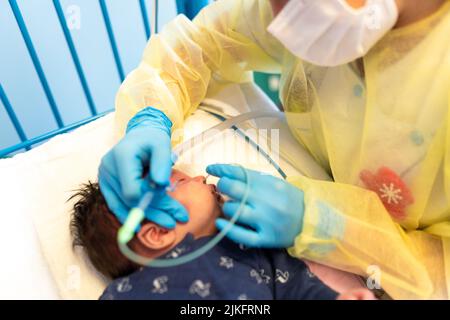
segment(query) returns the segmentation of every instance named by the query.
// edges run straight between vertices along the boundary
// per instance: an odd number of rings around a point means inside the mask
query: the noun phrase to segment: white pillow
[[[2,284],[0,288],[0,299],[55,299],[59,297],[57,289],[42,253],[38,238],[30,216],[27,212],[27,194],[21,187],[23,178],[20,173],[26,171],[25,167],[10,160],[0,161],[0,192],[1,196],[0,225],[0,252],[2,256],[2,262],[0,266],[0,273],[2,277]]]
[[[85,298],[97,298],[105,284],[99,277],[93,276],[93,272],[82,256],[72,251],[69,229],[70,213],[73,203],[66,202],[81,183],[96,179],[99,162],[102,156],[113,144],[113,115],[111,114],[85,126],[71,133],[58,136],[33,150],[10,159],[0,161],[0,174],[1,178],[0,191],[4,199],[2,203],[2,226],[5,230],[0,233],[3,258],[10,263],[2,263],[1,269],[8,268],[7,272],[10,276],[5,278],[10,282],[6,286],[2,285],[1,294],[6,298]],[[32,222],[40,242],[40,249],[34,232]],[[48,268],[44,264],[40,251],[47,262]],[[5,218],[13,225],[4,224]],[[10,250],[8,255],[3,254],[4,250]],[[49,275],[49,270],[53,277],[53,283]],[[11,295],[11,290],[19,291]],[[1,274],[5,276],[5,271],[1,270]],[[31,276],[35,281],[28,281]],[[55,285],[59,291],[54,291]]]

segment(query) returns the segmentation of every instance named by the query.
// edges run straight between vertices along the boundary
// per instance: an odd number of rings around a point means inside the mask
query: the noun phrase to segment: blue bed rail
[[[23,123],[28,113],[22,111],[28,107],[22,105],[21,115],[14,107],[1,77],[2,72],[0,67],[0,103],[3,107],[3,119],[0,112],[0,158],[9,156],[15,153],[26,150],[61,133],[65,133],[101,117],[113,110],[111,102],[111,106],[98,105],[93,93],[93,81],[89,82],[87,71],[89,71],[83,63],[80,51],[74,38],[74,31],[70,28],[67,15],[67,8],[74,3],[78,3],[87,7],[95,2],[98,7],[111,52],[112,60],[118,76],[118,80],[111,88],[107,101],[113,101],[115,91],[133,65],[137,65],[139,56],[128,57],[121,52],[109,6],[116,5],[120,1],[123,8],[134,7],[139,11],[141,27],[146,38],[142,40],[142,48],[153,31],[157,31],[158,25],[162,23],[158,21],[160,5],[166,6],[169,2],[154,0],[113,0],[96,0],[89,3],[84,0],[72,0],[70,4],[64,0],[30,0],[26,3],[21,0],[0,0],[0,37],[2,30],[2,9],[8,9],[14,19],[17,28],[22,40],[32,67],[37,77],[38,88],[43,92],[43,99],[48,105],[50,113],[42,108],[42,114],[46,117],[51,116],[52,120],[45,120],[50,123],[54,123],[57,127],[39,134],[29,133]],[[61,33],[70,56],[69,61],[73,64],[74,74],[88,110],[87,115],[76,121],[68,121],[64,119],[64,113],[61,109],[55,96],[54,89],[42,61],[42,56],[40,56],[21,6],[29,5],[37,1],[42,1],[36,5],[51,4],[58,21],[60,30],[54,30]],[[183,13],[190,18],[194,17],[202,7],[207,4],[210,0],[177,0],[175,10],[179,13]],[[15,131],[18,142],[8,145],[7,141],[2,141],[6,134],[7,127],[11,131]],[[24,100],[15,93],[16,100],[27,101],[33,106],[34,101]],[[5,63],[0,48],[0,64]],[[124,68],[124,58],[128,58],[128,68]],[[126,42],[131,35],[125,32],[124,37]],[[11,28],[2,31],[10,34]],[[17,83],[22,83],[16,79],[12,79]],[[24,84],[29,79],[23,78]],[[44,119],[34,119],[39,122]],[[52,38],[51,33],[47,36]],[[153,25],[155,30],[151,30]]]

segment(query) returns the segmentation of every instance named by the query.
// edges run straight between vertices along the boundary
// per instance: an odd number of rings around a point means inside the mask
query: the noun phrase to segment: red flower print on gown
[[[367,189],[373,191],[377,194],[387,210],[393,218],[401,220],[406,217],[405,209],[414,202],[414,198],[409,188],[395,172],[386,167],[382,167],[374,174],[368,170],[361,170],[360,177]]]

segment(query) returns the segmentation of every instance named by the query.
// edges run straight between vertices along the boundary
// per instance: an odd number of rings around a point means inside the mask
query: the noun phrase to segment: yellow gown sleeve
[[[304,191],[305,200],[304,224],[301,234],[296,238],[294,246],[288,252],[294,256],[305,258],[347,271],[366,276],[373,285],[377,283],[395,299],[425,299],[432,298],[447,299],[449,265],[444,252],[450,249],[447,238],[424,231],[406,231],[391,218],[376,193],[359,187],[334,182],[320,181],[298,176],[289,181]]]
[[[278,62],[281,46],[266,32],[266,27],[273,17],[267,0],[222,0],[213,3],[203,9],[192,22],[184,16],[180,15],[163,28],[162,32],[151,37],[138,68],[130,73],[120,88],[116,98],[116,122],[120,136],[124,134],[128,122],[140,109],[150,106],[160,109],[173,121],[173,130],[181,128],[186,117],[195,110],[208,92],[227,83],[240,83],[253,80],[251,71],[277,72],[280,68]]]

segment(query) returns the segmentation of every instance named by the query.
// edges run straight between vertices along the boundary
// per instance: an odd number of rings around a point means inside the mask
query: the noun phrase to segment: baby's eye
[[[174,184],[176,185],[176,186],[181,184],[187,181],[187,179],[185,178],[179,178],[181,179],[177,179]]]

